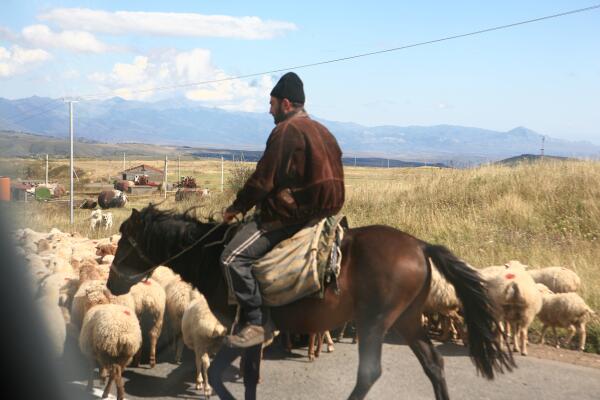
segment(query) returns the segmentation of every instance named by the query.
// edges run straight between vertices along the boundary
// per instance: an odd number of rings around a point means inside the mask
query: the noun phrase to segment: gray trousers
[[[225,248],[221,256],[221,262],[228,271],[231,278],[231,283],[237,299],[242,309],[242,315],[247,323],[258,325],[264,325],[262,309],[262,299],[259,287],[252,271],[252,264],[266,254],[281,241],[291,237],[303,227],[304,223],[297,224],[276,229],[268,230],[262,229],[256,221],[249,221],[239,230]]]

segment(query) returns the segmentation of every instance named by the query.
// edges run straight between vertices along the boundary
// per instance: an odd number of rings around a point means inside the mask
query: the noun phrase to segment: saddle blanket
[[[325,286],[325,280],[331,280],[330,274],[339,275],[341,260],[341,252],[339,248],[343,234],[343,229],[340,222],[344,216],[333,216],[321,220],[303,228],[290,238],[282,241],[253,265],[253,273],[258,282],[263,300],[263,304],[267,306],[282,306],[312,294],[322,298]],[[229,291],[229,299],[231,305],[236,303],[235,297],[230,286]]]

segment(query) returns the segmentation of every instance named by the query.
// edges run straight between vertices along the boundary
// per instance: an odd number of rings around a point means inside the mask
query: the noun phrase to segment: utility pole
[[[354,157],[354,167],[356,167],[357,162],[357,158],[355,155]]]
[[[125,171],[126,165],[126,155],[124,151],[123,154],[123,163],[122,170]]]
[[[74,157],[73,150],[74,142],[73,115],[73,103],[77,101],[70,99],[66,100],[69,104],[70,126],[70,175],[70,187],[69,191],[70,195],[69,205],[70,213],[70,223],[72,227],[74,224],[74,182],[73,178],[74,170]]]
[[[544,148],[545,140],[545,136],[542,136],[542,140],[541,153],[541,158],[545,157],[544,156]]]
[[[224,192],[224,158],[222,155],[221,160],[221,192]]]
[[[177,175],[178,173],[177,182],[179,182],[180,181],[182,176],[181,177],[180,161],[180,155],[178,155],[178,170]]]
[[[388,160],[387,158],[387,168],[390,168],[389,158]]]
[[[45,183],[47,186],[48,182],[48,154],[46,154],[46,158],[45,173]]]
[[[168,157],[169,156],[165,155],[164,168],[164,182],[163,186],[164,188],[164,197],[166,200],[167,196],[167,185],[168,181],[167,177],[168,171]]]

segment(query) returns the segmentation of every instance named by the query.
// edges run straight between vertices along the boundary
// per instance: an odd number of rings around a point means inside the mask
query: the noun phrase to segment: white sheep
[[[210,365],[209,355],[217,351],[221,343],[222,339],[227,333],[227,328],[220,323],[210,310],[205,298],[195,289],[192,294],[193,300],[189,305],[185,311],[182,318],[182,333],[183,341],[187,347],[194,351],[195,355],[196,372],[196,390],[203,389],[205,397],[208,398],[211,394],[212,390],[208,382],[207,372]]]
[[[57,359],[63,355],[66,339],[66,326],[62,311],[59,305],[60,287],[56,282],[46,281],[41,284],[35,303],[36,308],[42,320],[43,325],[45,329],[45,335],[49,340],[51,356]]]
[[[578,350],[584,350],[586,341],[586,325],[589,320],[594,314],[594,312],[577,293],[550,293],[547,290],[542,296],[543,302],[541,310],[537,316],[543,324],[541,335],[540,343],[544,344],[546,329],[552,327],[557,347],[559,347],[559,343],[556,331],[556,327],[563,327],[569,329],[569,335],[565,343],[567,348],[576,332],[580,335]]]
[[[191,302],[195,295],[192,286],[178,278],[179,279],[174,279],[166,286],[166,312],[171,329],[171,335],[170,339],[173,341],[175,350],[175,360],[177,363],[181,362],[183,347],[182,334],[181,330],[183,314]]]
[[[457,322],[456,317],[461,306],[460,302],[457,297],[454,287],[445,280],[433,265],[432,271],[430,291],[425,303],[423,312],[427,315],[438,314],[442,325],[442,336],[439,340],[446,341],[456,334],[456,329],[454,325]]]
[[[82,352],[88,359],[90,367],[90,373],[87,388],[90,392],[93,387],[94,370],[97,361],[101,369],[107,370],[109,374],[102,398],[108,397],[113,379],[117,387],[117,400],[124,400],[124,386],[122,378],[122,373],[124,369],[131,361],[140,348],[142,339],[140,326],[134,311],[125,306],[114,304],[104,304],[95,306],[89,310],[84,318],[79,339],[79,346]]]
[[[165,289],[170,282],[174,279],[178,278],[180,279],[179,275],[175,273],[169,268],[165,266],[159,266],[152,272],[151,278],[155,280]]]
[[[48,264],[48,268],[50,272],[55,273],[68,273],[73,274],[74,270],[70,262],[70,259],[66,259],[62,257],[58,256],[54,256],[49,259]]]
[[[572,270],[562,267],[549,267],[545,268],[528,271],[536,283],[541,283],[547,286],[552,291],[555,293],[560,293],[575,292],[581,287],[581,281],[578,275]]]
[[[112,295],[108,289],[104,280],[89,280],[81,283],[79,288],[73,298],[71,309],[71,323],[73,327],[70,332],[79,332],[86,314],[93,307],[100,304],[116,304],[123,305],[131,309],[135,313],[135,303],[130,293],[119,296]]]
[[[522,355],[527,355],[528,330],[529,326],[542,306],[542,297],[530,275],[522,267],[507,267],[504,272],[487,278],[487,285],[490,296],[496,305],[501,318],[512,326],[514,334],[513,343],[514,347],[514,351],[520,351]]]
[[[149,362],[151,369],[156,365],[156,348],[158,339],[162,330],[166,301],[166,292],[157,282],[152,279],[148,279],[132,286],[130,292],[134,300],[136,314],[141,323],[145,334],[147,328],[150,349]],[[141,349],[134,361],[134,365],[138,365],[141,357]]]

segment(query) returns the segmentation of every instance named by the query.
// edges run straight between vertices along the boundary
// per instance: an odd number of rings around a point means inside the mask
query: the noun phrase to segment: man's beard
[[[273,116],[274,120],[274,122],[276,125],[286,119],[290,113],[286,114],[282,109],[282,108],[281,104],[279,104],[277,109]]]

